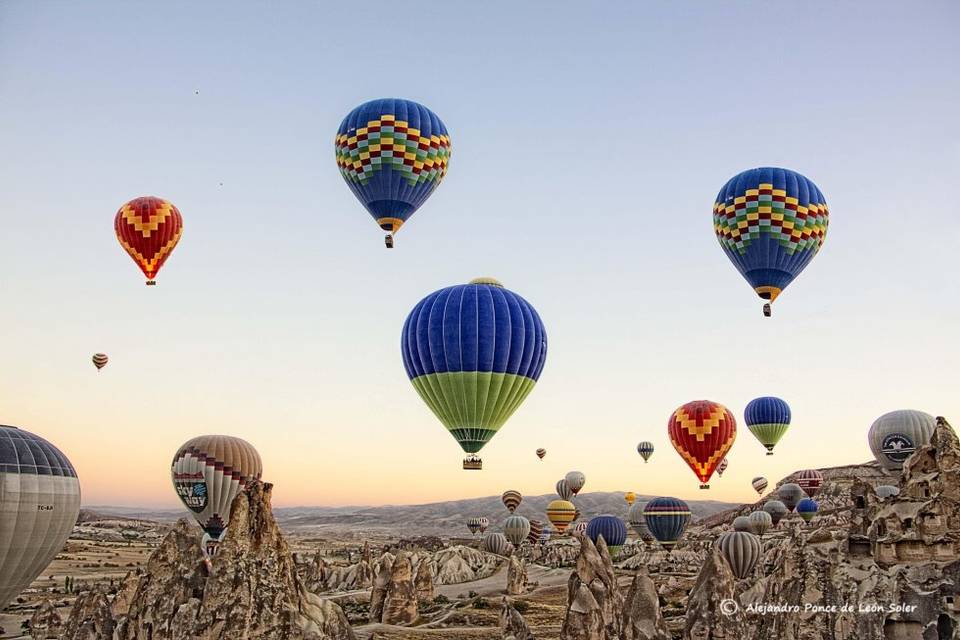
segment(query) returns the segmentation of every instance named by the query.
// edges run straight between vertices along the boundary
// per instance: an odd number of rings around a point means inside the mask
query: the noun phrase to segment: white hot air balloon
[[[585,475],[581,472],[577,471],[571,471],[566,474],[565,479],[571,491],[576,495],[581,491],[586,481]]]
[[[515,547],[519,547],[528,536],[531,528],[529,520],[523,516],[517,515],[510,515],[503,524],[503,532],[506,537]]]
[[[4,608],[43,571],[64,545],[78,517],[80,504],[80,485],[75,470],[64,454],[43,438],[11,426],[0,425],[0,611]]]
[[[177,494],[212,541],[208,548],[220,541],[229,522],[230,510],[233,500],[247,485],[260,479],[262,472],[262,464],[259,454],[248,442],[236,437],[219,435],[207,435],[191,439],[178,449],[171,466],[172,481]]]
[[[911,410],[899,410],[885,414],[873,422],[868,434],[868,443],[875,458],[884,469],[890,472],[899,472],[907,458],[918,448],[929,443],[937,422],[934,417],[921,411]]]

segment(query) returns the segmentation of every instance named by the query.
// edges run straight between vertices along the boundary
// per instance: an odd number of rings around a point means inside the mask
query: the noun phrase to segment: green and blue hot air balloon
[[[767,450],[767,455],[773,455],[773,450],[775,446],[789,428],[791,421],[791,411],[789,405],[782,399],[775,397],[760,397],[749,402],[744,412],[745,422],[751,432]]]
[[[714,230],[726,255],[760,297],[768,302],[764,306],[764,314],[770,316],[770,305],[801,272],[819,251],[825,239],[829,220],[828,208],[823,195],[813,182],[801,174],[784,168],[762,167],[745,171],[731,178],[718,193],[713,209]]]
[[[532,305],[491,278],[478,278],[465,285],[455,285],[431,293],[417,304],[406,319],[402,332],[401,349],[405,369],[417,392],[469,456],[464,461],[464,469],[480,469],[483,465],[476,454],[492,438],[532,390],[543,371],[547,350],[547,339],[544,325]]]
[[[809,523],[817,513],[818,509],[818,503],[811,498],[803,498],[796,506],[796,511],[804,521]]]
[[[335,137],[335,151],[337,166],[352,191],[383,230],[387,231],[386,246],[393,247],[393,235],[417,210],[433,192],[445,176],[451,151],[450,137],[444,124],[430,109],[416,102],[395,98],[369,101],[353,109],[342,122]]]

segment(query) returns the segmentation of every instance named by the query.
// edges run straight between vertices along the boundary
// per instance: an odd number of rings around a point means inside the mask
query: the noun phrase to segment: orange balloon
[[[154,278],[179,241],[182,234],[183,222],[179,211],[172,203],[157,197],[148,196],[133,199],[122,206],[115,216],[115,230],[118,241],[138,265],[147,278],[147,285],[155,284]]]
[[[709,488],[708,481],[715,470],[732,446],[736,436],[736,422],[732,413],[723,405],[711,401],[701,400],[687,403],[676,410],[671,416],[668,422],[668,431],[671,442],[676,450],[701,481],[700,489]]]

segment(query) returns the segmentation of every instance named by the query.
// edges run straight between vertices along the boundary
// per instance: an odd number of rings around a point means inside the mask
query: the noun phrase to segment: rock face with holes
[[[145,571],[128,575],[112,604],[102,592],[80,594],[60,637],[72,640],[88,640],[110,638],[114,640],[212,640],[226,638],[241,640],[260,638],[267,640],[353,640],[354,636],[340,607],[308,592],[297,574],[291,552],[273,517],[270,503],[271,485],[256,482],[237,496],[232,505],[231,521],[217,554],[209,564],[205,562],[197,529],[182,520],[176,524],[148,560]]]
[[[519,558],[515,554],[509,557],[508,564],[506,591],[507,595],[520,595],[526,592],[528,579],[525,561]]]
[[[623,640],[671,640],[671,636],[660,610],[658,593],[655,585],[644,567],[636,572],[625,600],[621,627]]]
[[[580,535],[578,539],[581,549],[575,568],[568,581],[568,592],[567,609],[560,636],[561,640],[620,640],[624,598],[619,588],[610,555],[602,537],[596,546],[588,537]]]
[[[435,581],[433,564],[429,559],[425,558],[419,561],[414,582],[418,600],[424,602],[432,601],[435,597]]]

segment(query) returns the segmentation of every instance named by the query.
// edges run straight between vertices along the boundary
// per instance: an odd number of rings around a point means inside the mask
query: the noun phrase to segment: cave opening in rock
[[[941,640],[951,640],[954,636],[954,622],[945,612],[938,617],[937,627],[938,639]]]

